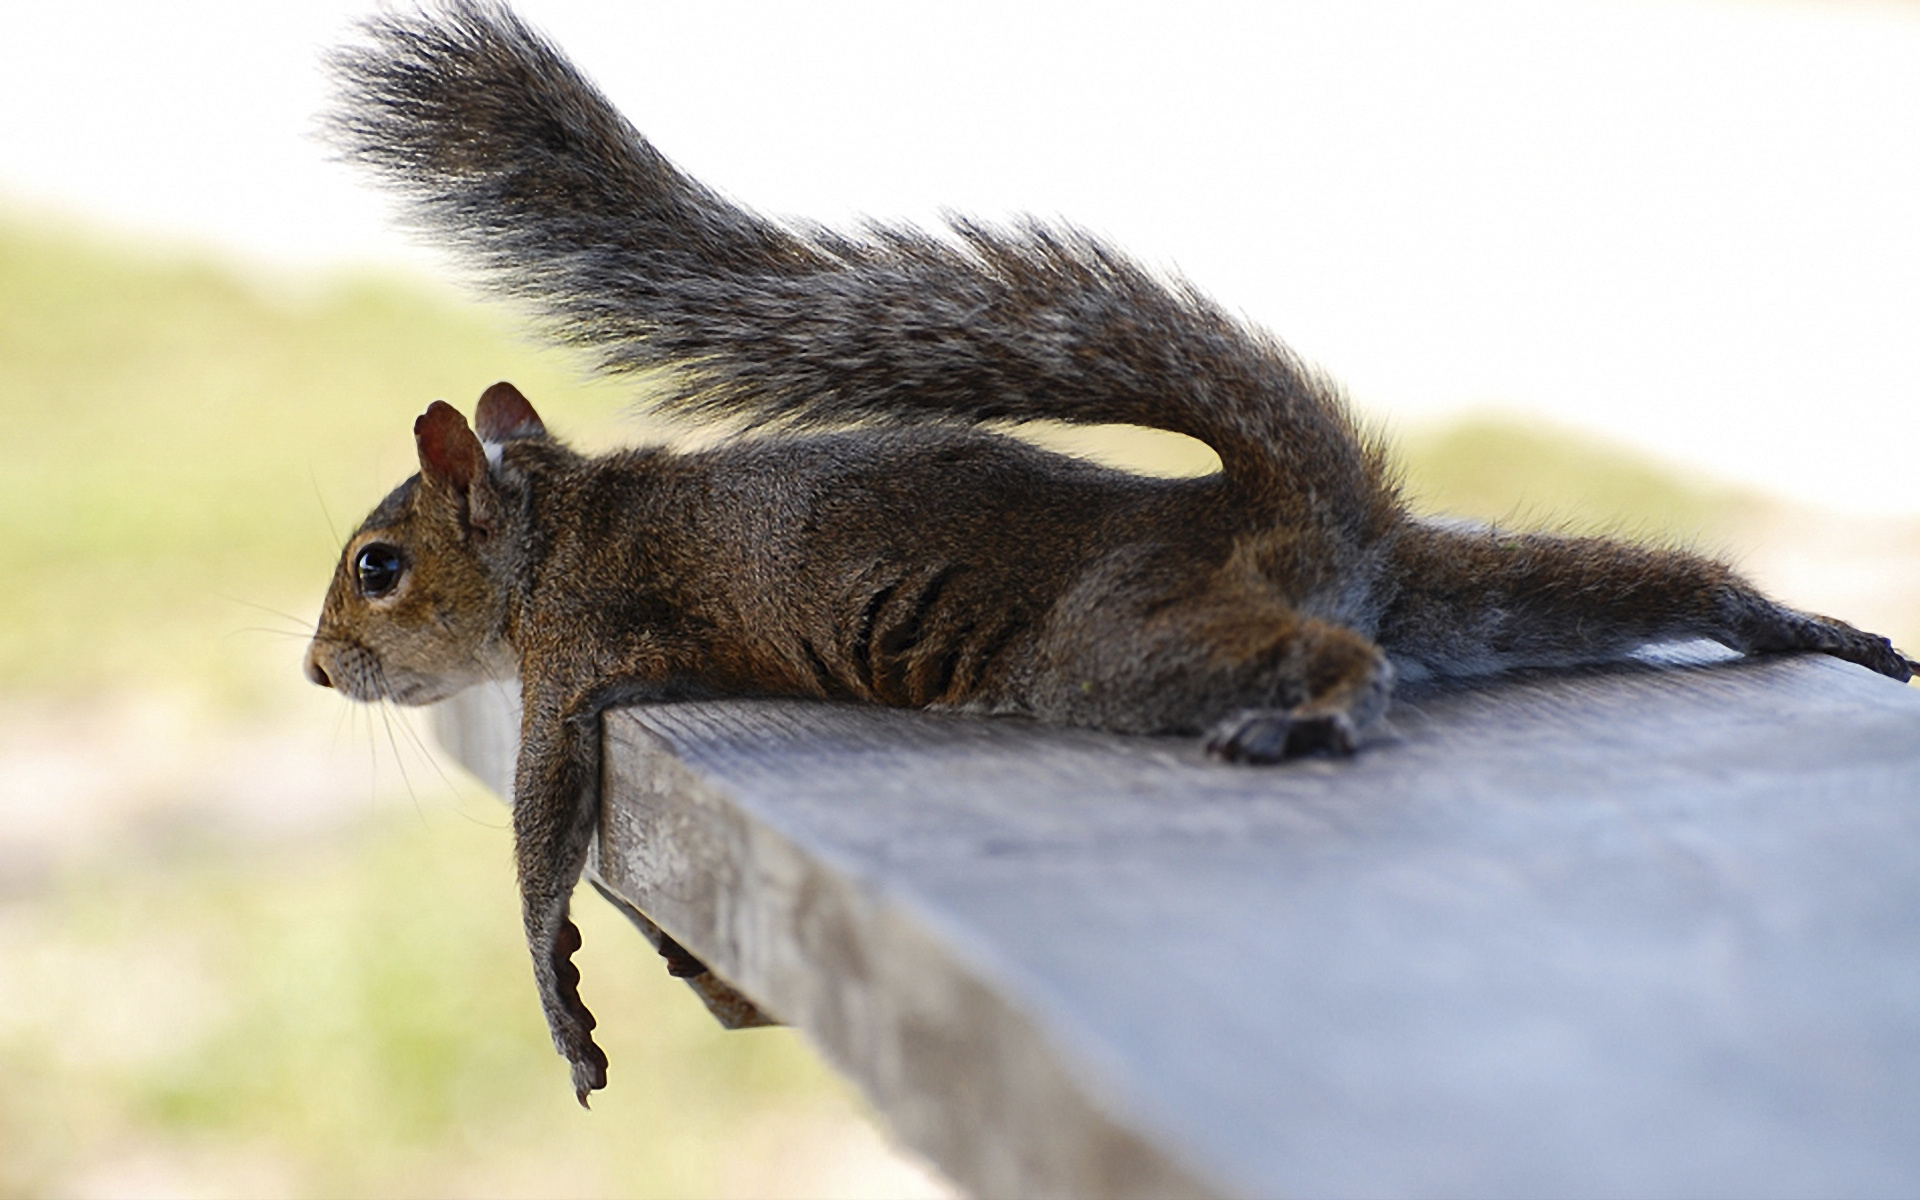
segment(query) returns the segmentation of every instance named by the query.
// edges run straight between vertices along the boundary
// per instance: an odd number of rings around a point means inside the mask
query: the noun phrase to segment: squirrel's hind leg
[[[1833,619],[1805,614],[1767,598],[1725,564],[1686,551],[1601,538],[1459,530],[1411,522],[1395,537],[1389,556],[1389,596],[1376,632],[1379,642],[1397,660],[1443,675],[1475,674],[1517,667],[1566,665],[1615,659],[1646,645],[1697,638],[1710,639],[1744,653],[1818,650],[1905,682],[1917,668],[1886,640]]]
[[[1885,637],[1862,630],[1837,619],[1802,612],[1773,601],[1751,589],[1730,590],[1722,601],[1728,634],[1714,636],[1725,644],[1749,654],[1805,650],[1820,652],[1860,665],[1904,683],[1920,670],[1920,663],[1907,658]]]
[[[1231,762],[1269,763],[1313,753],[1352,753],[1363,731],[1386,710],[1395,675],[1384,651],[1359,632],[1334,622],[1302,615],[1262,588],[1228,584],[1173,601],[1137,599],[1137,612],[1125,618],[1111,595],[1087,605],[1075,618],[1073,605],[1044,640],[1047,661],[1034,689],[1035,713],[1045,719],[1124,732],[1203,734],[1207,753]]]
[[[1208,754],[1230,762],[1271,763],[1317,753],[1345,755],[1355,751],[1360,734],[1384,712],[1391,696],[1394,674],[1390,662],[1375,644],[1342,626],[1311,619],[1297,619],[1287,651],[1276,660],[1266,685],[1284,698],[1303,697],[1284,707],[1260,705],[1238,709],[1215,721],[1206,732],[1203,745]]]

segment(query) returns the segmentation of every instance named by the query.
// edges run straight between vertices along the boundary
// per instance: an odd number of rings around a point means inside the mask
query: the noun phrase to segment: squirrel
[[[524,701],[512,818],[524,920],[546,1020],[582,1105],[607,1076],[571,958],[580,941],[568,907],[599,819],[599,715],[610,706],[722,695],[800,696],[1002,714],[1128,733],[1197,735],[1219,760],[1265,764],[1313,753],[1346,755],[1387,707],[1394,679],[1597,662],[1661,641],[1706,638],[1745,653],[1818,650],[1905,682],[1920,666],[1881,637],[1774,602],[1721,562],[1681,550],[1599,538],[1450,527],[1409,513],[1381,442],[1358,427],[1338,390],[1269,335],[1082,232],[1029,222],[1002,228],[953,217],[945,234],[876,224],[852,234],[763,218],[685,176],[629,125],[554,46],[494,0],[445,0],[436,7],[373,17],[331,63],[341,91],[328,126],[342,153],[400,192],[419,226],[452,243],[500,293],[534,306],[557,341],[593,351],[606,372],[647,372],[667,408],[757,431],[696,451],[644,448],[584,457],[549,434],[529,401],[507,382],[480,395],[472,424],[438,400],[413,424],[420,470],[383,500],[346,543],[304,664],[309,678],[359,701],[429,704],[479,681],[518,678]],[[1220,471],[1197,479],[1150,479],[1059,456],[981,426],[1040,418],[1151,427],[1199,438],[1219,455]]]

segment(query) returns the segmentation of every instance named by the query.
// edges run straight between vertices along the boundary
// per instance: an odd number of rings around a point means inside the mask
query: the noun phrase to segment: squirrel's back
[[[560,340],[592,350],[610,372],[665,368],[664,406],[755,423],[960,422],[1043,419],[1144,425],[1190,435],[1212,446],[1251,526],[1329,524],[1339,541],[1371,542],[1392,525],[1400,509],[1381,449],[1357,429],[1336,389],[1265,333],[1241,323],[1181,281],[1160,277],[1082,232],[1025,223],[1009,230],[956,219],[943,237],[902,226],[869,226],[856,236],[779,223],[743,209],[676,170],[556,50],[503,6],[483,0],[452,0],[427,13],[380,15],[365,24],[366,41],[334,56],[341,94],[330,127],[346,156],[370,167],[409,201],[415,221],[466,255],[494,288],[534,305]]]

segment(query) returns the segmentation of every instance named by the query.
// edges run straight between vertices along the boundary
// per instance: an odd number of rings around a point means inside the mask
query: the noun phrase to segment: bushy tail
[[[669,407],[757,422],[1060,420],[1143,425],[1191,435],[1216,449],[1229,481],[1252,508],[1273,512],[1340,496],[1389,500],[1379,452],[1356,432],[1339,395],[1267,335],[1243,325],[1184,284],[1161,279],[1083,233],[1025,224],[1006,230],[955,219],[948,238],[900,227],[867,227],[854,236],[774,222],[731,203],[672,166],[545,40],[492,0],[447,0],[432,9],[371,18],[364,43],[338,51],[332,62],[342,93],[330,129],[347,158],[368,166],[409,200],[417,223],[461,249],[496,289],[534,304],[559,340],[591,349],[611,372],[671,367]]]

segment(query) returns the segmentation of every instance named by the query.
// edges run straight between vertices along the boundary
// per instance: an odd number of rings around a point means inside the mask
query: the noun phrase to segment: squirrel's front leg
[[[578,993],[579,972],[571,960],[582,939],[569,917],[570,896],[582,873],[599,814],[600,741],[599,706],[565,701],[529,686],[524,699],[521,746],[516,767],[513,808],[515,846],[524,921],[540,999],[557,1052],[569,1062],[577,1098],[584,1108],[589,1092],[606,1087],[607,1058],[590,1036],[596,1022]]]

